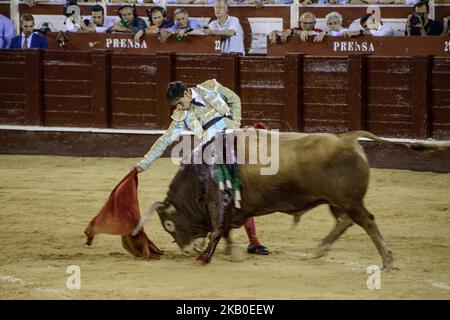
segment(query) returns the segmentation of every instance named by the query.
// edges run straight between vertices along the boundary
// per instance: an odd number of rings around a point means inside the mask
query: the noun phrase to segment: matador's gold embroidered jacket
[[[175,109],[171,117],[172,121],[168,129],[154,144],[138,165],[142,170],[146,170],[153,162],[159,158],[170,144],[178,139],[183,130],[190,130],[199,138],[204,140],[209,139],[218,131],[239,128],[241,123],[241,102],[239,96],[231,90],[223,86],[214,79],[202,83],[191,89],[192,91],[193,101],[204,104],[201,106],[191,103],[190,108],[186,110],[179,109]],[[204,125],[213,119],[219,117],[222,119],[217,122],[206,130],[203,129]]]

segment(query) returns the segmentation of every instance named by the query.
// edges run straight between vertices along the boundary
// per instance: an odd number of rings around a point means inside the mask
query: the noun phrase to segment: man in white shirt
[[[325,35],[336,37],[334,36],[344,36],[348,33],[348,29],[343,27],[342,24],[343,23],[343,19],[340,13],[336,12],[331,12],[325,16],[325,21],[327,30],[319,34],[314,38],[314,42],[322,42]]]
[[[393,36],[394,34],[392,27],[383,25],[383,23],[381,20],[377,21],[376,16],[375,14],[366,14],[360,18],[360,23],[363,28],[363,30],[362,34],[364,35],[381,36]]]
[[[91,16],[85,19],[80,19],[79,23],[73,24],[67,31],[74,32],[80,31],[89,32],[95,32],[104,33],[108,31],[115,23],[115,19],[112,17],[105,16],[104,12],[104,8],[100,5],[94,5],[91,9]]]
[[[217,1],[214,7],[215,13],[217,20],[212,21],[209,25],[207,30],[203,30],[205,34],[209,34],[222,36],[221,47],[221,53],[232,53],[240,55],[245,55],[244,42],[244,35],[242,27],[239,22],[238,18],[228,15],[228,6],[225,0],[217,0]]]
[[[360,19],[360,24],[363,29],[356,31],[349,31],[345,33],[345,36],[350,37],[366,35],[377,36],[394,36],[394,33],[392,27],[384,25],[382,21],[377,19],[375,14],[367,14],[363,15]]]

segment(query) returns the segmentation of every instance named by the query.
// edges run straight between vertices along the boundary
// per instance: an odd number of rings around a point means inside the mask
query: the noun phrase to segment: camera
[[[49,24],[48,22],[44,22],[43,24],[42,22],[41,28],[32,30],[35,32],[38,32],[44,35],[46,35],[46,33],[51,31],[50,26],[49,28]]]
[[[410,25],[414,26],[418,26],[424,22],[424,13],[420,13],[416,12],[414,13],[413,13],[409,20]]]

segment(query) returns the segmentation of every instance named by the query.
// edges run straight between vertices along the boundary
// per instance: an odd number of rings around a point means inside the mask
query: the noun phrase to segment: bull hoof
[[[301,254],[300,257],[301,260],[311,260],[320,258],[326,255],[327,253],[327,251],[326,250],[322,250],[318,249],[312,252]]]
[[[394,258],[391,256],[390,255],[383,263],[383,271],[388,271],[400,270],[399,268],[395,267],[394,266]]]
[[[91,245],[93,241],[94,236],[87,236],[86,246],[87,244],[87,246],[91,246]]]
[[[310,259],[317,259],[323,257],[327,254],[327,250],[316,250],[310,254]]]
[[[208,260],[203,259],[203,258],[200,257],[198,258],[194,261],[194,265],[199,266],[203,266],[208,265],[210,261]]]

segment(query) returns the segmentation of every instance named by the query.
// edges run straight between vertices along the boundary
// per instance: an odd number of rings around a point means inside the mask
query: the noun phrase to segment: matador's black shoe
[[[247,252],[250,254],[268,255],[269,253],[269,249],[266,247],[262,245],[256,246],[249,245],[247,248]]]

